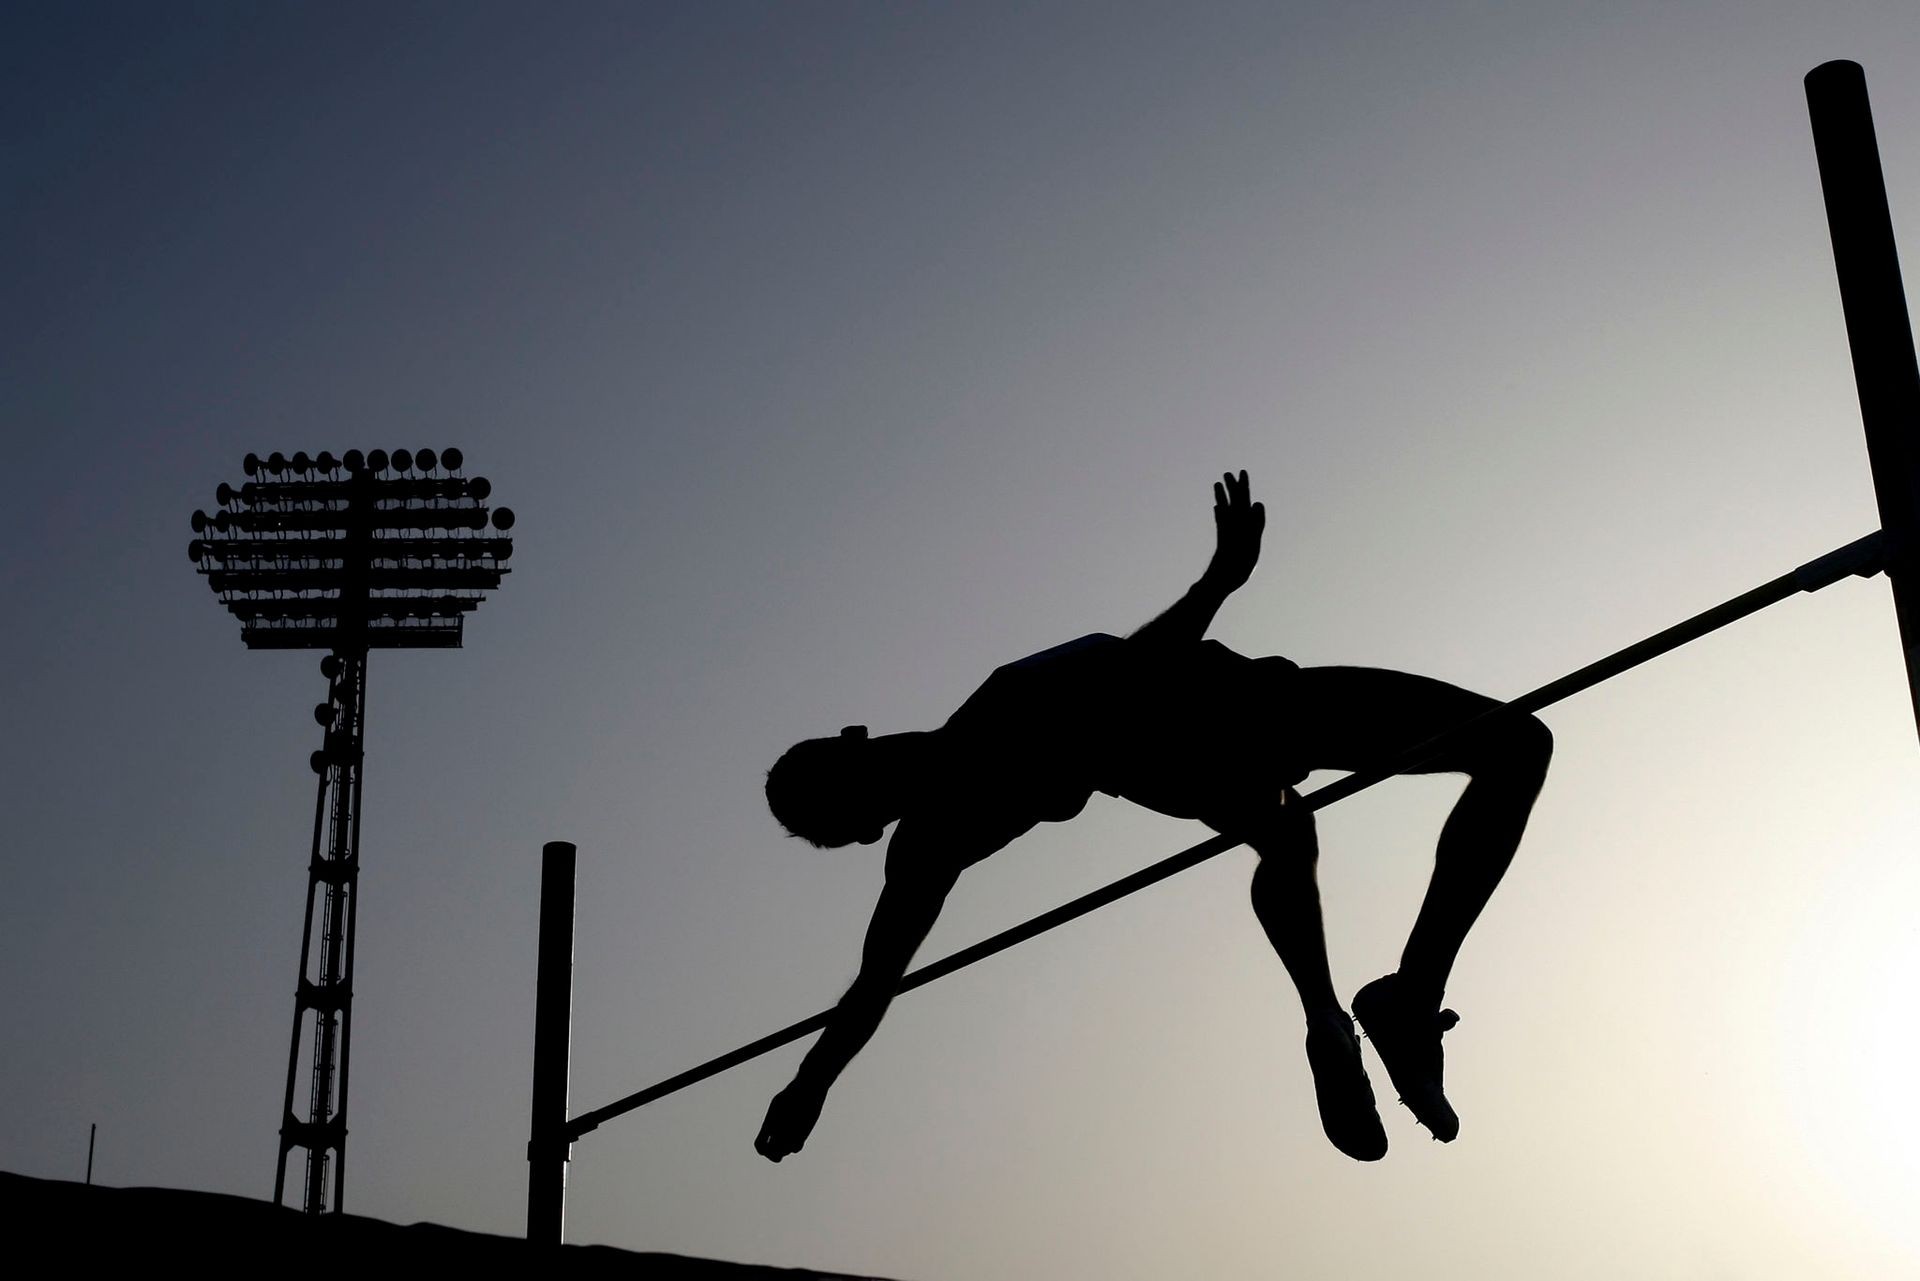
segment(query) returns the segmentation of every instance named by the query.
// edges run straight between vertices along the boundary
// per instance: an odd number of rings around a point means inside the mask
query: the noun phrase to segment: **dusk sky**
[[[519,518],[512,572],[453,650],[371,658],[347,1198],[351,1212],[517,1235],[523,1229],[539,846],[580,845],[572,1104],[581,1112],[814,1011],[845,989],[881,878],[882,846],[820,852],[782,835],[761,799],[763,772],[789,743],[859,721],[879,732],[936,727],[995,666],[1090,631],[1127,632],[1171,603],[1206,564],[1211,480],[1244,467],[1269,512],[1264,563],[1212,633],[1243,653],[1413,670],[1505,698],[1870,532],[1877,524],[1801,78],[1833,57],[1865,64],[1898,237],[1920,257],[1920,11],[1912,2],[1684,4],[17,4],[0,14],[0,401],[10,490],[0,516],[7,895],[0,910],[0,1169],[77,1180],[98,1122],[97,1181],[270,1194],[308,854],[318,654],[250,653],[187,559],[188,521],[251,452],[457,446]],[[1462,1135],[1432,1143],[1370,1060],[1393,1150],[1356,1165],[1321,1136],[1293,992],[1248,909],[1245,849],[901,1001],[838,1085],[805,1152],[773,1166],[751,1144],[797,1046],[607,1125],[573,1150],[568,1240],[930,1281],[1062,1278],[1879,1278],[1920,1273],[1920,1022],[1920,755],[1885,582],[1854,580],[1790,602],[1549,711],[1559,749],[1526,843],[1453,974],[1447,1076]],[[1329,942],[1342,995],[1394,966],[1458,778],[1397,779],[1320,816]],[[1101,797],[966,875],[920,957],[929,960],[1197,841],[1205,830]]]

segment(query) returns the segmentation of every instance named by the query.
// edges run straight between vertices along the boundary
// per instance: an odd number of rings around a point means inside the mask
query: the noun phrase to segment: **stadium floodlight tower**
[[[241,621],[243,642],[249,649],[323,649],[331,652],[319,663],[329,694],[314,710],[325,739],[309,761],[318,778],[300,965],[280,1132],[274,1200],[283,1202],[288,1154],[296,1147],[306,1150],[304,1209],[315,1214],[329,1209],[327,1170],[332,1169],[331,1209],[343,1209],[344,1175],[367,661],[371,648],[453,648],[461,645],[464,619],[500,581],[512,551],[510,509],[488,509],[489,482],[464,475],[461,450],[363,452],[246,456],[240,489],[218,485],[218,513],[193,512],[190,556],[222,603]],[[295,1086],[311,1012],[311,1086],[306,1120],[294,1114]],[[314,952],[316,902],[319,907],[317,967]]]

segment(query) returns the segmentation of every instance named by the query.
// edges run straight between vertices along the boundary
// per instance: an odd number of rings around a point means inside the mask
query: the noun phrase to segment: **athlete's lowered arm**
[[[1230,594],[1248,581],[1259,557],[1265,514],[1263,505],[1250,500],[1250,482],[1244,469],[1237,477],[1230,473],[1213,485],[1216,550],[1200,580],[1168,610],[1136,631],[1131,638],[1157,644],[1194,644],[1203,639],[1221,605]]]
[[[834,1081],[877,1029],[914,954],[927,935],[958,877],[958,860],[932,857],[942,851],[905,849],[907,857],[895,862],[903,834],[909,842],[919,839],[906,820],[897,828],[889,859],[891,869],[869,924],[859,973],[835,1009],[824,1031],[805,1057],[793,1082],[773,1098],[754,1147],[773,1162],[802,1149]]]

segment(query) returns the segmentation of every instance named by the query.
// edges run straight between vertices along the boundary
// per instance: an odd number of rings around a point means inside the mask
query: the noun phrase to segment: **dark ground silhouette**
[[[145,1273],[163,1259],[193,1270],[210,1267],[217,1276],[246,1269],[268,1272],[305,1259],[325,1258],[330,1268],[377,1267],[381,1276],[400,1270],[423,1276],[459,1269],[473,1275],[548,1275],[630,1278],[639,1281],[878,1281],[847,1274],[741,1264],[659,1253],[637,1253],[604,1246],[580,1246],[542,1247],[518,1238],[463,1231],[432,1224],[399,1225],[355,1215],[311,1215],[263,1201],[227,1195],[165,1188],[111,1188],[0,1173],[0,1207],[20,1257],[60,1261],[60,1270],[89,1275],[116,1264]]]
[[[796,745],[769,771],[768,802],[786,830],[823,848],[875,842],[897,821],[859,972],[789,1086],[774,1098],[755,1146],[775,1162],[803,1147],[833,1082],[874,1031],[961,872],[1042,823],[1071,820],[1097,790],[1175,817],[1198,820],[1260,853],[1251,891],[1254,913],[1299,992],[1322,1126],[1337,1148],[1358,1160],[1378,1160],[1388,1148],[1357,1036],[1329,972],[1316,879],[1318,851],[1313,818],[1292,788],[1315,769],[1360,770],[1496,708],[1497,701],[1423,676],[1357,667],[1302,668],[1283,657],[1247,658],[1204,636],[1225,598],[1248,581],[1259,555],[1266,514],[1243,471],[1214,484],[1217,548],[1203,576],[1172,607],[1127,638],[1091,634],[1000,668],[937,730],[870,737],[864,725]],[[1444,1094],[1440,1036],[1458,1021],[1440,1002],[1459,948],[1511,862],[1551,756],[1551,735],[1533,716],[1501,716],[1464,735],[1416,772],[1464,773],[1470,779],[1440,834],[1432,881],[1395,971],[1364,986],[1352,1006],[1404,1103],[1437,1139],[1453,1140],[1459,1123]]]

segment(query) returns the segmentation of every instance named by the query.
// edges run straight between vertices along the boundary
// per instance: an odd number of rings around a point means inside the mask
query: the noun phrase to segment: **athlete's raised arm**
[[[1132,634],[1134,639],[1152,643],[1193,644],[1203,639],[1224,599],[1247,582],[1258,560],[1265,519],[1264,505],[1251,501],[1248,474],[1243,470],[1236,476],[1229,473],[1213,485],[1216,547],[1211,561],[1198,582],[1168,610]]]
[[[942,909],[964,863],[944,848],[919,847],[929,837],[908,818],[897,827],[889,852],[887,879],[868,927],[859,974],[836,1007],[823,1033],[806,1055],[793,1082],[773,1098],[754,1146],[762,1155],[776,1162],[803,1147],[834,1081],[874,1033],[912,959]]]

